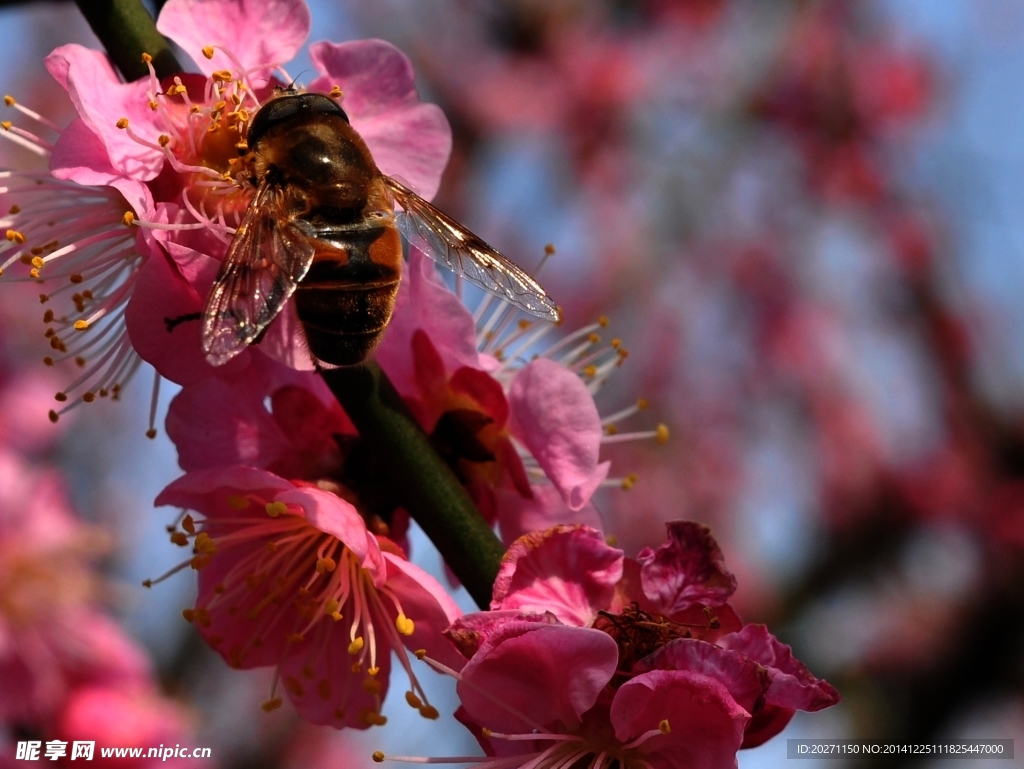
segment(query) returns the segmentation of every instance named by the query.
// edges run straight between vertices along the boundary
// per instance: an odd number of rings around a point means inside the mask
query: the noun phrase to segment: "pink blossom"
[[[74,690],[68,697],[48,737],[66,741],[71,745],[75,740],[96,742],[92,759],[95,766],[147,767],[164,766],[178,767],[211,765],[209,761],[193,758],[179,758],[148,757],[149,749],[160,745],[170,748],[181,745],[190,750],[196,746],[188,716],[178,704],[147,688],[120,688],[96,686],[84,686]],[[143,748],[142,756],[136,759],[121,757],[104,759],[99,749],[112,747]]]
[[[102,533],[77,521],[68,508],[61,484],[55,474],[30,468],[12,454],[0,452],[0,678],[5,682],[0,691],[0,720],[40,724],[51,718],[74,686],[86,684],[136,685],[148,679],[150,672],[145,654],[101,610],[102,580],[92,564],[110,548]]]
[[[491,613],[470,615],[457,620],[447,634],[469,660],[458,677],[462,720],[472,729],[490,756],[520,756],[526,767],[552,767],[585,759],[595,762],[618,760],[623,767],[734,766],[736,750],[757,745],[779,733],[797,709],[815,711],[836,703],[839,696],[830,685],[813,677],[762,625],[743,625],[727,603],[736,580],[725,569],[721,553],[706,527],[687,522],[671,522],[668,542],[631,560],[605,543],[599,532],[567,525],[523,537],[510,548],[496,580]],[[513,766],[496,758],[494,766]]]
[[[199,594],[194,608],[185,612],[207,642],[234,668],[276,666],[275,684],[264,709],[279,707],[278,681],[303,718],[318,724],[364,728],[385,723],[379,709],[387,690],[392,650],[409,677],[410,691],[406,699],[427,718],[437,717],[412,671],[407,649],[428,649],[457,664],[456,655],[446,649],[439,633],[459,615],[458,609],[437,581],[409,562],[399,548],[388,539],[370,533],[356,508],[341,497],[312,485],[292,483],[265,470],[238,466],[193,471],[166,487],[156,504],[172,504],[199,511],[206,517],[198,526],[189,519],[183,524],[196,555],[181,565],[199,570]]]

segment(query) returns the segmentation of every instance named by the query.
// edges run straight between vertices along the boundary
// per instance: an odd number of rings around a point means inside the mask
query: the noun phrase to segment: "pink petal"
[[[310,28],[310,14],[304,0],[169,0],[161,10],[157,23],[158,30],[179,45],[190,55],[201,72],[208,75],[218,70],[236,70],[239,66],[222,51],[216,51],[212,59],[207,59],[202,53],[203,47],[212,46],[227,49],[249,72],[250,82],[257,86],[274,71],[271,65],[287,63],[298,53],[308,36]]]
[[[644,593],[663,614],[670,615],[677,614],[699,603],[705,603],[711,606],[722,606],[736,589],[736,578],[726,570],[722,553],[707,527],[694,522],[674,521],[666,524],[669,540],[655,551],[647,547],[636,557],[641,566],[641,576]]]
[[[444,634],[460,651],[467,659],[473,657],[484,643],[494,638],[503,637],[510,632],[509,628],[519,628],[515,632],[525,632],[537,624],[562,625],[552,613],[528,613],[516,611],[503,611],[499,610],[466,614],[454,621]]]
[[[751,623],[738,632],[723,637],[717,642],[722,646],[740,653],[767,668],[771,683],[765,699],[769,704],[812,712],[834,705],[839,702],[840,696],[836,689],[826,682],[813,676],[804,664],[793,656],[791,647],[780,642],[769,632],[766,626]]]
[[[591,708],[615,671],[619,650],[611,636],[596,630],[555,625],[518,623],[505,626],[506,632],[492,635],[464,667],[457,691],[465,709],[478,722],[498,731],[523,732],[540,725],[569,729],[579,724],[584,713]],[[527,715],[533,721],[529,724],[480,692],[489,693],[509,708]]]
[[[403,641],[410,650],[425,649],[431,658],[457,670],[464,666],[465,660],[455,647],[444,637],[443,632],[463,614],[446,589],[424,570],[405,559],[386,551],[382,554],[387,564],[387,587],[400,600],[404,615],[414,621],[414,632]]]
[[[347,651],[349,640],[346,622],[334,623],[321,619],[307,634],[304,640],[290,646],[280,665],[280,673],[284,691],[301,716],[312,723],[336,727],[369,728],[360,720],[363,709],[377,710],[375,697],[364,690],[362,684],[366,676],[365,670],[356,674],[351,670],[352,658]],[[382,685],[381,698],[387,693],[392,655],[385,653],[377,657],[379,671],[375,677]]]
[[[549,359],[539,358],[521,369],[513,380],[508,397],[511,413],[511,432],[531,452],[572,511],[580,510],[607,475],[609,465],[598,463],[602,430],[599,413],[587,388],[579,377],[560,364]]]
[[[724,769],[737,767],[736,754],[741,744],[744,730],[750,714],[732,698],[724,685],[712,677],[688,671],[655,670],[635,677],[621,686],[615,696],[609,713],[617,740],[627,743],[649,731],[657,729],[661,721],[668,720],[671,731],[667,734],[655,734],[635,749],[651,765],[668,769]]]
[[[638,662],[632,672],[637,674],[659,669],[682,670],[713,678],[721,683],[728,691],[731,697],[749,713],[753,713],[770,685],[768,671],[744,655],[701,640],[680,638],[669,642]]]
[[[443,170],[451,150],[451,130],[443,113],[436,105],[420,103],[415,87],[413,68],[407,57],[391,44],[381,40],[362,40],[338,44],[321,42],[310,45],[310,57],[321,76],[308,85],[310,91],[329,92],[334,85],[340,86],[344,94],[342,105],[356,130],[366,142],[379,168],[384,174],[401,178],[419,195],[429,200],[436,194]]]
[[[521,536],[562,524],[576,524],[600,530],[603,525],[599,514],[595,507],[589,502],[577,511],[569,510],[559,492],[550,483],[531,487],[532,498],[526,498],[519,491],[499,488],[493,489],[497,518],[503,542],[509,545]]]
[[[276,495],[275,500],[302,508],[308,522],[321,531],[337,538],[361,560],[360,565],[371,573],[376,586],[383,586],[386,576],[385,563],[376,538],[368,532],[364,521],[353,505],[332,493],[308,486],[301,486],[286,490]]]
[[[417,250],[413,249],[396,299],[395,310],[384,337],[375,354],[375,358],[401,393],[407,397],[419,395],[418,382],[412,355],[412,341],[416,330],[422,330],[430,340],[443,362],[446,371],[453,372],[464,366],[479,367],[476,348],[475,325],[471,314],[456,296],[440,281],[434,263]]]
[[[568,626],[590,627],[599,610],[608,608],[622,573],[623,552],[607,545],[600,531],[572,526],[560,526],[521,537],[511,546],[503,558],[495,582],[491,610],[517,610],[531,612],[549,611]]]
[[[200,511],[208,517],[222,515],[230,518],[239,512],[226,503],[228,496],[235,494],[256,493],[271,500],[277,494],[294,488],[293,484],[265,470],[242,466],[231,466],[192,471],[172,482],[159,494],[154,502],[156,506],[171,505]]]
[[[128,205],[140,219],[149,219],[153,210],[152,194],[147,185],[140,181],[126,177],[113,167],[102,140],[89,128],[81,118],[76,118],[64,130],[55,145],[50,157],[50,170],[55,178],[73,181],[86,186],[112,186],[124,196]]]
[[[125,312],[125,322],[132,345],[141,357],[155,367],[161,375],[179,384],[190,384],[210,376],[219,371],[207,363],[201,348],[201,324],[197,321],[182,322],[169,331],[165,320],[202,312],[206,302],[175,268],[166,256],[156,254],[143,265]],[[246,350],[219,370],[233,372],[242,371],[249,363],[249,355]],[[219,266],[216,260],[189,250],[197,261],[205,262],[204,270],[211,281]]]
[[[124,130],[117,128],[116,123],[122,118],[128,118],[130,127],[139,136],[154,143],[161,132],[155,121],[155,113],[148,108],[150,84],[147,79],[130,83],[121,83],[108,58],[100,51],[88,49],[75,43],[56,48],[46,59],[47,70],[65,87],[84,124],[99,138],[114,169],[126,177],[140,181],[147,181],[155,178],[163,166],[165,156],[160,151],[136,142]]]

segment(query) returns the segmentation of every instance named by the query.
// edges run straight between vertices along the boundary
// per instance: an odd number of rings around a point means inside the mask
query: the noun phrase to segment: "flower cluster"
[[[56,49],[46,66],[70,97],[79,116],[63,131],[9,98],[40,130],[8,129],[9,136],[49,158],[49,174],[10,173],[4,269],[41,285],[52,365],[72,360],[83,371],[57,393],[53,421],[76,404],[116,396],[143,359],[180,388],[165,422],[184,475],[165,488],[155,503],[182,508],[169,539],[188,553],[168,575],[189,569],[198,572],[198,596],[182,615],[231,668],[274,670],[263,711],[277,710],[287,698],[305,721],[337,728],[381,726],[394,658],[408,681],[404,700],[425,719],[439,717],[414,669],[414,657],[459,678],[460,717],[500,766],[565,767],[587,758],[596,767],[722,766],[781,731],[796,709],[817,710],[837,702],[837,692],[811,675],[763,626],[743,625],[728,602],[736,586],[706,528],[673,522],[667,544],[631,559],[606,543],[594,497],[601,488],[632,488],[636,475],[613,476],[602,446],[632,441],[666,442],[668,427],[625,432],[620,425],[647,407],[644,400],[602,417],[593,396],[629,355],[619,339],[600,340],[607,318],[551,341],[557,325],[524,320],[487,298],[471,313],[441,280],[426,255],[411,247],[386,334],[373,354],[420,429],[509,549],[500,569],[490,611],[464,617],[443,585],[409,560],[408,515],[387,463],[336,401],[310,357],[298,313],[290,303],[248,348],[218,367],[203,353],[200,328],[208,293],[234,238],[245,237],[257,185],[245,160],[248,132],[262,109],[292,80],[283,67],[306,41],[311,19],[302,0],[169,0],[160,13],[157,28],[193,59],[200,72],[159,80],[148,55],[149,78],[123,84],[105,55],[73,44]],[[385,41],[312,44],[314,77],[304,88],[339,103],[382,174],[400,178],[427,199],[436,192],[451,145],[451,130],[438,107],[419,101],[409,60]],[[67,717],[77,729],[99,694]]]

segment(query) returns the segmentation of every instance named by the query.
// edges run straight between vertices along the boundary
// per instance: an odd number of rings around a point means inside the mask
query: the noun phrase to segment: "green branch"
[[[322,376],[370,448],[389,470],[397,498],[436,546],[450,567],[482,609],[489,607],[492,588],[504,548],[448,465],[437,455],[394,387],[377,364],[370,362],[358,366],[321,371]]]
[[[159,33],[151,16],[139,0],[75,0],[78,7],[118,68],[127,81],[138,80],[148,76],[148,69],[142,60],[142,54],[147,53],[154,58],[152,62],[157,75],[161,79],[180,73],[184,70],[177,60],[167,40]]]

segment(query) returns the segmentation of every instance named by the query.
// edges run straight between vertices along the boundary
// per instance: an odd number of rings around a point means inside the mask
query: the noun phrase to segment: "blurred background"
[[[569,330],[606,315],[630,354],[598,397],[604,414],[646,397],[645,419],[669,424],[673,438],[664,446],[632,444],[608,447],[614,475],[638,474],[632,490],[607,489],[595,500],[609,531],[629,555],[664,540],[664,520],[687,517],[710,524],[740,585],[736,605],[745,621],[766,622],[812,671],[837,686],[845,700],[828,712],[798,715],[781,737],[739,756],[741,769],[784,766],[787,737],[860,737],[907,742],[962,738],[1015,738],[1024,751],[1024,270],[1024,0],[891,0],[758,2],[751,0],[324,0],[312,3],[314,41],[380,37],[397,44],[414,62],[422,97],[443,107],[454,130],[454,148],[437,204],[526,267],[538,263],[548,242],[558,249],[541,281],[565,309]],[[57,386],[45,379],[36,305],[4,295],[0,408],[4,443],[26,468],[59,467],[71,509],[113,538],[98,564],[107,579],[101,602],[152,659],[155,691],[181,718],[179,742],[211,747],[219,767],[370,767],[369,752],[455,755],[475,752],[475,742],[451,717],[428,723],[392,702],[384,729],[339,733],[300,725],[287,706],[269,716],[259,710],[270,676],[228,670],[179,618],[194,590],[187,572],[146,592],[138,585],[179,561],[164,528],[175,512],[151,507],[156,493],[179,473],[167,437],[144,438],[152,375],[144,368],[121,402],[84,406],[52,429],[44,417]],[[73,115],[65,96],[44,71],[41,59],[58,44],[96,42],[72,4],[0,3],[0,88],[64,126]],[[451,682],[424,672],[443,715],[455,708]],[[419,535],[415,560],[438,572],[439,558]],[[0,144],[0,167],[32,162],[16,148]],[[300,82],[312,72],[305,54],[287,67]]]

